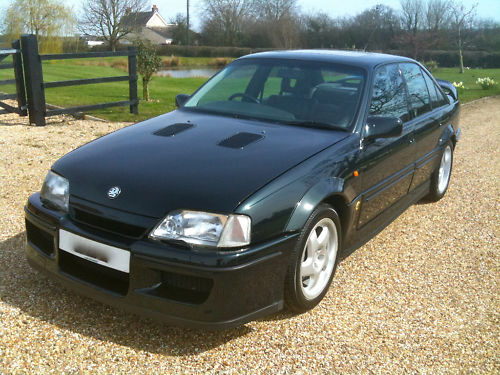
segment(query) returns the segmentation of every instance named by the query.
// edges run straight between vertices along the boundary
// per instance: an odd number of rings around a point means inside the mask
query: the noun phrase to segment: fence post
[[[136,47],[132,46],[128,48],[129,53],[128,60],[129,82],[129,100],[135,103],[130,105],[130,113],[134,114],[138,114],[138,105],[137,82],[138,78],[137,73],[137,51]]]
[[[36,36],[31,34],[25,34],[21,36],[21,44],[24,67],[24,74],[26,81],[26,90],[28,106],[29,122],[34,123],[38,126],[44,126],[45,124],[46,107],[43,80],[43,74],[41,60],[38,49],[38,44]]]
[[[23,71],[21,53],[21,48],[19,39],[12,42],[12,48],[18,50],[13,56],[14,73],[16,82],[16,90],[18,106],[19,111],[19,115],[23,116],[27,116],[27,108],[25,88]]]

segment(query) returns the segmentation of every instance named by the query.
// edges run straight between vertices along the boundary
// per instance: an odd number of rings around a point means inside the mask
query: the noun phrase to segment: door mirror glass
[[[178,94],[176,97],[175,102],[177,107],[182,107],[190,97],[190,95],[184,94]]]
[[[458,94],[457,90],[453,84],[447,81],[441,80],[438,79],[437,81],[439,85],[446,95],[447,94],[454,101],[458,100]]]
[[[378,138],[387,138],[396,137],[401,135],[403,130],[403,125],[402,121],[398,118],[394,117],[389,117],[369,116],[366,123],[364,131],[364,140],[370,140]]]

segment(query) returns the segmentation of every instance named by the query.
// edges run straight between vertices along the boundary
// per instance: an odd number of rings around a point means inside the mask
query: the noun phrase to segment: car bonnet
[[[117,131],[87,144],[69,153],[54,164],[53,170],[68,179],[70,183],[70,195],[112,208],[158,218],[175,209],[188,209],[215,212],[232,212],[243,200],[278,176],[306,159],[346,137],[349,133],[333,130],[315,129],[183,111],[178,110]]]

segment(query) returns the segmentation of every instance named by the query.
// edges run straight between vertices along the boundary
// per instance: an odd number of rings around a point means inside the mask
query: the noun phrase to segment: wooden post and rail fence
[[[0,69],[14,69],[14,79],[0,80],[0,85],[16,84],[16,94],[0,94],[0,114],[7,113],[17,113],[22,116],[29,115],[29,122],[39,126],[45,125],[45,118],[50,116],[80,112],[119,106],[129,106],[130,113],[138,114],[137,78],[137,51],[135,47],[129,47],[127,51],[78,53],[48,54],[39,54],[37,38],[33,35],[23,35],[20,40],[12,42],[12,49],[6,50],[0,50],[0,62],[8,56],[12,55],[13,63],[5,64],[0,64]],[[43,78],[43,70],[42,61],[53,60],[104,57],[112,57],[115,56],[128,56],[128,75],[107,77],[45,82]],[[86,105],[82,105],[64,108],[48,109],[45,99],[45,89],[78,85],[105,83],[119,81],[129,81],[129,100]],[[17,99],[18,107],[16,108],[1,101],[6,99]]]

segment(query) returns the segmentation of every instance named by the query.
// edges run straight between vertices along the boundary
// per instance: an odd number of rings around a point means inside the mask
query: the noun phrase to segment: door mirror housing
[[[181,107],[184,106],[184,105],[190,97],[190,95],[184,94],[178,94],[175,99],[175,103],[177,107]]]
[[[458,92],[455,86],[451,83],[447,81],[438,79],[436,81],[444,92],[446,94],[451,97],[454,101],[458,100]]]
[[[396,137],[401,135],[403,130],[403,124],[401,119],[393,117],[382,117],[370,116],[367,120],[364,131],[364,140],[371,140],[379,138],[387,138]]]

